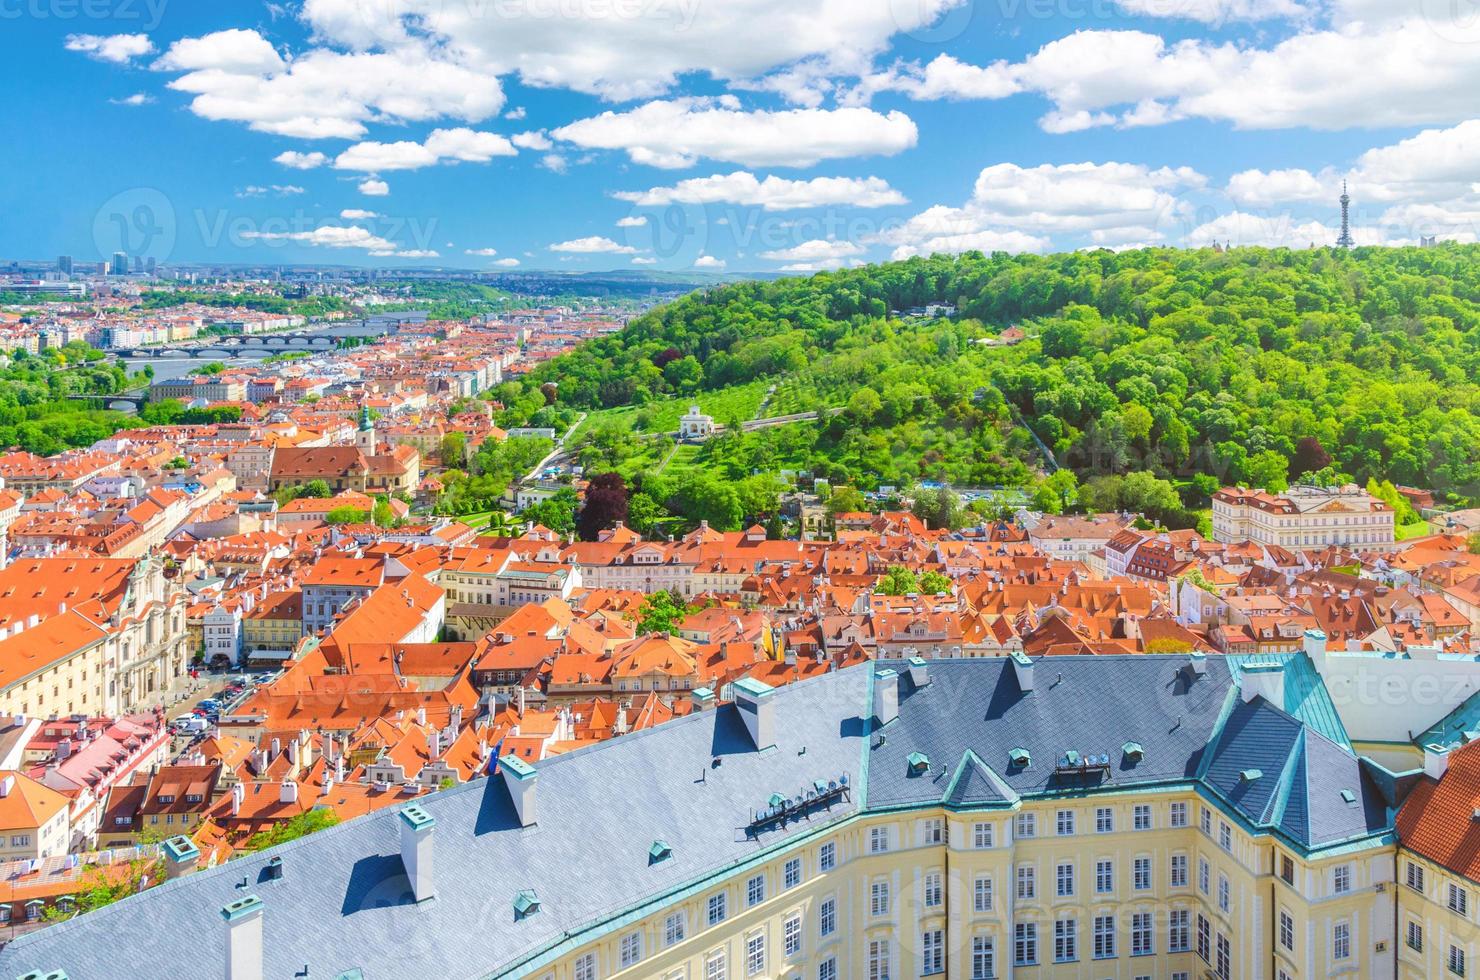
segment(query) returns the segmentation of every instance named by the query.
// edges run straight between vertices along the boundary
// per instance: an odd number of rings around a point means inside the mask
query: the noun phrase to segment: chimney
[[[1034,687],[1033,673],[1034,669],[1033,661],[1021,650],[1013,652],[1010,656],[1019,687],[1024,693],[1033,691]]]
[[[13,790],[15,785],[15,776],[12,774],[7,774],[0,781],[0,798],[5,798],[9,796]]]
[[[404,867],[415,901],[420,903],[435,897],[433,868],[432,833],[436,820],[420,806],[411,805],[400,809],[401,854]]]
[[[536,797],[535,793],[537,777],[537,770],[515,755],[511,754],[501,758],[498,764],[511,797],[521,825],[527,827],[537,823]]]
[[[927,686],[930,682],[927,663],[923,658],[917,656],[909,659],[908,666],[909,672],[912,682],[917,689]]]
[[[1247,664],[1243,667],[1240,683],[1241,700],[1246,703],[1251,701],[1257,696],[1262,696],[1271,704],[1279,708],[1284,709],[1284,665],[1280,661],[1266,664]]]
[[[264,974],[263,916],[265,907],[256,895],[248,895],[223,907],[220,912],[226,924],[226,980],[263,980]]]
[[[1327,648],[1327,635],[1320,629],[1307,629],[1303,635],[1303,650],[1316,668],[1319,673],[1324,673],[1325,660]]]
[[[1424,744],[1424,771],[1426,775],[1434,779],[1441,779],[1447,771],[1450,748],[1436,743]]]
[[[295,803],[298,799],[298,792],[299,788],[297,783],[291,779],[287,779],[282,782],[280,786],[280,802],[286,804]]]
[[[774,712],[772,701],[773,690],[770,686],[753,678],[747,677],[733,683],[732,690],[734,703],[757,750],[775,745],[773,718]]]
[[[162,848],[165,859],[167,879],[173,879],[187,875],[196,870],[200,857],[200,852],[188,836],[178,835],[165,841]]]
[[[1189,664],[1192,674],[1197,677],[1205,676],[1207,669],[1207,660],[1206,655],[1197,651],[1193,651],[1189,656]]]
[[[701,712],[711,710],[715,707],[715,694],[709,687],[702,687],[692,690],[691,695],[691,703],[694,712]]]
[[[898,717],[898,686],[897,675],[894,670],[886,668],[875,672],[873,680],[872,716],[878,726],[883,727]]]

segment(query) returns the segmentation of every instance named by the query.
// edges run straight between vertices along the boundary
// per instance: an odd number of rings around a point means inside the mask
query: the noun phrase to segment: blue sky
[[[1099,246],[1326,243],[1334,239],[1340,181],[1351,180],[1359,242],[1406,243],[1428,234],[1473,242],[1480,214],[1480,7],[1414,0],[318,0],[279,4],[231,0],[0,0],[0,82],[11,95],[0,256],[94,260],[120,246],[165,260],[588,270],[623,268],[797,271],[970,248],[1044,251]]]

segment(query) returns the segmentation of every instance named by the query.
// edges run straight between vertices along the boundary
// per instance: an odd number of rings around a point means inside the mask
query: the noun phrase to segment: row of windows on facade
[[[1225,933],[1214,931],[1208,918],[1197,915],[1195,952],[1222,978],[1232,977],[1231,941]],[[1119,932],[1115,914],[1093,917],[1090,956],[1099,961],[1119,956]],[[936,927],[922,931],[919,946],[919,975],[940,975],[945,969],[945,931]],[[990,980],[998,975],[996,937],[980,935],[971,937],[971,980]],[[1040,963],[1038,923],[1019,923],[1014,926],[1012,957],[1015,966],[1034,966]],[[1080,960],[1078,920],[1062,919],[1054,923],[1053,963],[1066,963]],[[744,936],[743,975],[748,978],[764,975],[768,967],[766,932],[759,929]],[[1186,953],[1194,950],[1191,912],[1182,909],[1169,914],[1166,953]],[[1132,914],[1130,928],[1130,955],[1151,956],[1157,952],[1152,912]],[[870,980],[890,980],[894,967],[891,940],[871,938],[867,945],[867,974]],[[803,955],[804,928],[800,912],[790,914],[782,923],[782,957],[789,961]],[[639,964],[645,955],[643,933],[633,932],[619,942],[619,967],[624,970]],[[729,966],[727,949],[715,949],[704,956],[704,980],[726,980]],[[818,925],[819,939],[826,940],[837,931],[836,906],[830,899],[819,905]],[[594,952],[579,957],[574,965],[575,980],[599,980],[599,963]],[[684,939],[683,914],[674,913],[664,923],[664,946],[674,944]],[[817,963],[817,980],[836,980],[838,974],[837,956],[828,956]],[[1350,956],[1349,932],[1339,939],[1346,947],[1337,951],[1337,959]],[[1175,972],[1172,980],[1188,980],[1187,972]],[[671,976],[686,977],[682,969]]]
[[[1463,947],[1450,942],[1447,949],[1445,958],[1446,966],[1451,973],[1460,977],[1465,976],[1467,959],[1466,951]],[[1410,949],[1420,953],[1424,951],[1424,936],[1422,923],[1411,919],[1407,924],[1405,942]]]
[[[1455,882],[1445,882],[1442,894],[1446,907],[1452,912],[1468,919],[1469,893],[1466,887]],[[1425,867],[1409,860],[1405,867],[1405,883],[1408,888],[1427,897]],[[1467,954],[1462,946],[1450,943],[1447,950],[1445,960],[1448,971],[1457,976],[1464,976],[1466,972]],[[1416,952],[1424,952],[1424,936],[1422,923],[1411,919],[1406,924],[1405,939],[1407,946]]]
[[[1153,913],[1139,911],[1130,916],[1130,947],[1132,956],[1155,954]],[[1215,948],[1209,922],[1199,914],[1199,953],[1225,976],[1229,961],[1226,938],[1220,935]],[[1185,909],[1168,912],[1166,951],[1171,953],[1191,950],[1191,912]],[[1104,914],[1094,916],[1094,958],[1116,957],[1116,915]],[[1068,918],[1055,921],[1055,961],[1063,962],[1078,959],[1077,920]],[[1025,922],[1014,925],[1015,962],[1037,963],[1037,923]],[[624,970],[645,956],[645,935],[639,930],[621,938],[617,955]],[[783,921],[783,946],[786,957],[800,955],[802,939],[801,912],[794,912]],[[661,929],[665,948],[687,938],[687,913],[679,910],[667,916]],[[973,883],[973,909],[978,912],[993,911],[994,887],[991,876],[978,876]],[[706,922],[712,928],[729,917],[729,891],[718,891],[706,899]],[[747,976],[753,976],[764,970],[765,933],[747,936]],[[881,879],[870,884],[870,913],[876,917],[890,914],[890,882]],[[837,926],[836,899],[827,897],[818,906],[818,938],[831,937]],[[943,875],[932,871],[923,878],[923,903],[926,908],[943,906]],[[743,888],[747,909],[764,902],[768,891],[765,872],[748,877]],[[1036,898],[1036,866],[1022,865],[1016,869],[1017,897],[1023,899]],[[1152,889],[1152,862],[1150,856],[1133,859],[1132,881],[1136,891]],[[1055,886],[1058,895],[1074,895],[1074,864],[1064,861],[1056,867]],[[1114,891],[1114,862],[1099,859],[1095,872],[1097,894]],[[979,821],[972,826],[972,843],[975,848],[995,847],[995,824]],[[800,885],[803,873],[801,857],[792,857],[783,866],[783,891]],[[944,843],[944,821],[938,817],[923,821],[922,837],[925,844]],[[1187,887],[1188,856],[1171,856],[1170,886]],[[870,827],[869,850],[874,853],[889,851],[891,827]],[[819,849],[818,870],[825,873],[836,868],[836,843],[827,841]],[[1014,830],[1021,837],[1036,836],[1036,814],[1026,813],[1015,817]],[[1150,804],[1137,804],[1133,809],[1134,829],[1153,829]],[[1114,810],[1104,806],[1095,811],[1097,833],[1114,830]],[[1170,805],[1170,826],[1187,827],[1187,803],[1175,802]],[[1226,875],[1218,874],[1218,902],[1224,912],[1230,909],[1230,885]],[[1061,834],[1074,833],[1074,811],[1060,810],[1055,824]],[[1199,858],[1199,886],[1205,895],[1210,890],[1210,866]],[[993,959],[992,937],[974,937],[973,944],[985,950],[984,963]],[[927,951],[944,948],[922,936],[923,963],[928,967],[935,957]],[[581,962],[595,969],[594,952],[578,960],[577,976],[595,976],[594,972],[581,973]],[[1220,844],[1231,851],[1231,828],[1220,826]],[[1211,814],[1205,807],[1201,813],[1203,829],[1211,834]],[[1350,888],[1350,869],[1345,867],[1344,888]],[[1349,956],[1349,934],[1344,945]],[[758,962],[755,973],[748,969]]]

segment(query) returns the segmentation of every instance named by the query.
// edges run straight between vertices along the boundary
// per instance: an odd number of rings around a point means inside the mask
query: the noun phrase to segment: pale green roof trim
[[[1284,671],[1283,688],[1284,701],[1283,710],[1327,738],[1348,750],[1352,747],[1351,740],[1327,689],[1314,665],[1302,650],[1289,653],[1250,655],[1228,655],[1226,659],[1237,682],[1241,670],[1267,668],[1277,663]]]
[[[538,772],[534,768],[516,755],[510,754],[499,759],[499,765],[504,768],[521,781],[534,778]]]
[[[775,690],[769,685],[752,677],[746,677],[732,683],[732,689],[746,694],[755,698],[763,697]]]

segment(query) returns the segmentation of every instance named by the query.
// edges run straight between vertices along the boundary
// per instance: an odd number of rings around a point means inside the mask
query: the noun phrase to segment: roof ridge
[[[1264,824],[1271,827],[1282,826],[1291,793],[1294,787],[1295,775],[1299,768],[1299,763],[1305,754],[1305,739],[1308,727],[1302,724],[1300,728],[1294,745],[1285,762],[1276,791],[1266,811],[1269,815]],[[1310,815],[1307,811],[1307,828],[1303,839],[1309,841],[1308,823]]]

